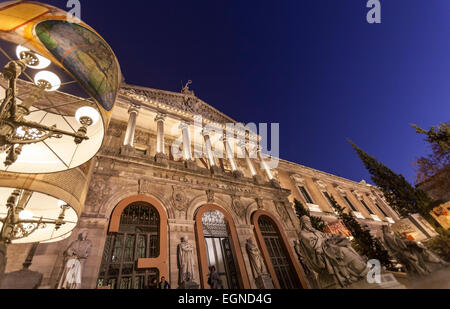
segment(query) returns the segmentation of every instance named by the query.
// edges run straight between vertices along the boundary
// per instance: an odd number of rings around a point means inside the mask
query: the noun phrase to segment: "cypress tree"
[[[372,180],[382,191],[388,202],[397,212],[403,216],[407,216],[413,213],[419,213],[426,218],[430,217],[429,211],[430,211],[431,200],[423,190],[415,188],[401,175],[396,174],[386,166],[356,146],[353,142],[349,141],[352,146],[356,151],[365,166],[371,175]]]
[[[427,187],[431,197],[437,199],[436,206],[446,202],[446,196],[448,196],[450,180],[450,123],[443,123],[436,128],[432,127],[428,132],[415,125],[411,125],[416,129],[417,133],[425,135],[425,140],[429,145],[432,151],[431,154],[426,157],[418,158],[415,164],[418,168],[418,172],[416,182],[417,186],[425,185]]]
[[[339,205],[336,201],[332,195],[329,200],[332,204],[333,208],[337,211],[339,219],[343,222],[354,238],[352,244],[356,251],[370,260],[372,259],[376,259],[380,261],[380,263],[388,268],[392,266],[391,259],[388,253],[384,248],[379,239],[372,236],[369,230],[363,229],[357,220],[350,214],[346,213],[344,208]]]

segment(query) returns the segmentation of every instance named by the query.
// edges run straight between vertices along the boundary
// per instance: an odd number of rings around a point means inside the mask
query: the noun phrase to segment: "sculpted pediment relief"
[[[172,92],[147,88],[124,85],[119,92],[120,95],[126,98],[143,103],[157,106],[161,108],[171,109],[175,109],[182,112],[186,112],[195,115],[199,115],[211,121],[219,123],[235,123],[235,121],[211,107],[203,101],[192,94]]]

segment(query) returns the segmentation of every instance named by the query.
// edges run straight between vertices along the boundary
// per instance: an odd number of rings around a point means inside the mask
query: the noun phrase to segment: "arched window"
[[[134,202],[125,208],[121,215],[119,229],[118,233],[108,233],[106,241],[97,286],[102,287],[108,286],[112,289],[142,289],[147,287],[154,278],[158,279],[159,275],[158,269],[137,269],[137,259],[156,258],[160,255],[160,216],[156,208],[150,204],[145,202]]]
[[[277,227],[270,217],[263,215],[258,218],[258,226],[270,257],[271,262],[273,267],[281,289],[292,289],[301,288],[300,282],[296,276],[296,272],[290,260],[284,244],[281,238]]]

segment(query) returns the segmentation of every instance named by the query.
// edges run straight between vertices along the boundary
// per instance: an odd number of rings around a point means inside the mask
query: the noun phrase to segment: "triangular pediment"
[[[236,123],[236,121],[222,113],[199,98],[192,94],[174,92],[149,88],[145,87],[123,84],[119,92],[119,97],[122,99],[133,102],[137,104],[144,104],[153,106],[156,108],[166,109],[186,115],[187,113],[191,116],[201,115],[203,118],[213,122],[221,124],[230,123]]]

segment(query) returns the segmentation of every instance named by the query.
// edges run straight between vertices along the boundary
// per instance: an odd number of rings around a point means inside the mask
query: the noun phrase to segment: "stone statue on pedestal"
[[[259,289],[273,289],[273,283],[267,271],[263,258],[259,249],[254,242],[252,238],[248,238],[246,245],[246,249],[255,279],[257,285]]]
[[[179,287],[183,289],[194,289],[198,288],[198,285],[195,281],[194,273],[195,275],[194,264],[194,249],[193,245],[188,242],[188,237],[186,236],[181,238],[181,242],[178,246],[177,251],[178,260],[179,278]]]
[[[64,263],[65,267],[62,275],[58,285],[58,289],[80,289],[81,287],[82,275],[86,259],[89,257],[92,246],[91,241],[87,239],[88,235],[87,230],[79,234],[78,239],[71,244],[64,253],[65,259]]]
[[[449,264],[444,261],[425,247],[422,245],[410,240],[403,239],[397,235],[387,226],[382,226],[384,244],[391,254],[398,259],[398,261],[406,267],[408,274],[413,275],[425,276],[441,268],[448,266]]]
[[[311,283],[311,288],[315,289],[319,289],[321,286],[318,281],[318,277],[316,272],[315,272],[311,269],[309,267],[306,263],[304,255],[301,250],[301,246],[299,241],[295,239],[294,244],[294,248],[297,255],[299,261],[305,273],[305,274],[309,280],[310,285]],[[334,279],[333,282],[334,284]]]
[[[350,240],[341,235],[326,234],[313,228],[309,217],[303,216],[300,221],[301,225],[301,231],[299,234],[299,244],[302,252],[304,252],[304,261],[308,268],[319,274],[319,279],[321,274],[332,275],[339,286],[344,287],[348,286],[365,278],[369,270],[365,261],[351,246]]]
[[[258,277],[263,274],[267,274],[266,266],[265,265],[261,254],[259,249],[254,242],[252,238],[249,238],[246,244],[246,248],[250,262],[255,278]]]

